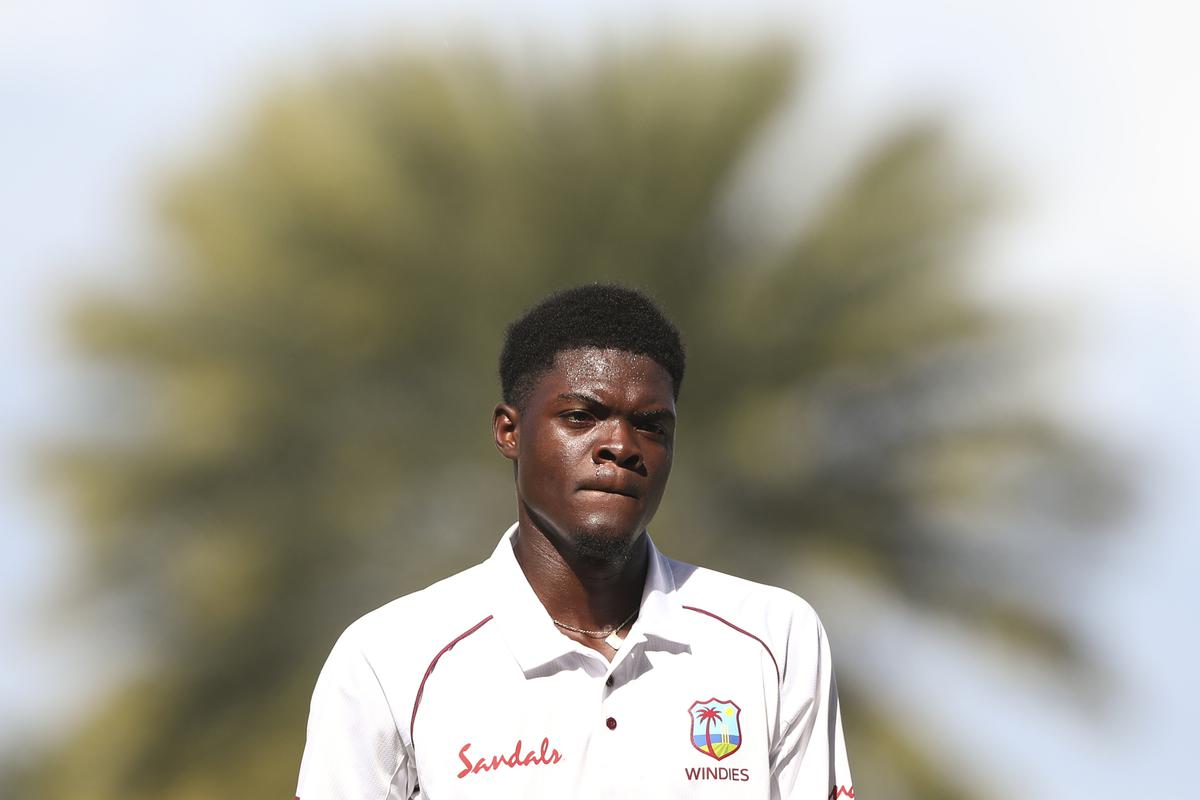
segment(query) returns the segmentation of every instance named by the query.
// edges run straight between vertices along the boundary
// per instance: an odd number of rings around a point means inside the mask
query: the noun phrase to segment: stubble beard
[[[640,533],[630,538],[614,535],[606,535],[587,530],[575,531],[571,539],[571,544],[576,556],[585,561],[621,568],[631,560],[635,543],[641,539]]]
[[[526,512],[535,526],[567,561],[620,570],[631,561],[643,537],[644,527],[630,536],[598,521],[592,525],[585,523],[574,528],[555,531],[555,527],[533,509],[525,506]]]

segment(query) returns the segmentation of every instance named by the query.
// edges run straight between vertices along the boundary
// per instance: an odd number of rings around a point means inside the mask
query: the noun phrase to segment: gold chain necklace
[[[552,618],[552,622],[557,626],[566,630],[582,634],[593,639],[604,639],[614,650],[618,649],[623,641],[615,635],[634,619],[640,609],[636,608],[628,617],[614,628],[604,631],[590,631],[564,623]]]

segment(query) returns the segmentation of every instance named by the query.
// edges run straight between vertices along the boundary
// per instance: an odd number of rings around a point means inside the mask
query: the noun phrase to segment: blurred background
[[[1191,756],[1198,652],[1187,568],[1200,554],[1192,529],[1200,396],[1200,234],[1194,224],[1200,120],[1194,97],[1198,12],[1183,3],[808,3],[462,2],[226,3],[44,0],[0,5],[0,216],[4,221],[0,321],[0,794],[7,798],[289,797],[300,757],[309,692],[334,638],[357,615],[484,558],[514,515],[510,475],[487,435],[502,326],[549,290],[590,280],[620,280],[652,292],[679,324],[690,347],[675,474],[652,533],[670,555],[794,589],[815,605],[831,633],[858,791],[875,798],[1121,798],[1171,784]]]

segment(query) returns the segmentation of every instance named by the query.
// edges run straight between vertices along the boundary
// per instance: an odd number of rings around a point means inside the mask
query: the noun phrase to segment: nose
[[[593,452],[593,461],[598,464],[605,462],[611,462],[622,468],[640,472],[643,468],[643,454],[634,431],[627,421],[619,419],[613,419],[601,427],[604,434],[598,437]]]

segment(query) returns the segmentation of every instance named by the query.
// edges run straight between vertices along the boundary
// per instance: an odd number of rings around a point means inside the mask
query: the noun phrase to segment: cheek
[[[672,458],[673,454],[669,448],[652,468],[655,476],[653,494],[656,499],[661,497],[665,491],[672,465]]]
[[[527,487],[557,485],[565,479],[576,477],[583,460],[590,462],[590,437],[552,429],[539,431],[535,436],[520,439],[517,460],[519,478]]]

